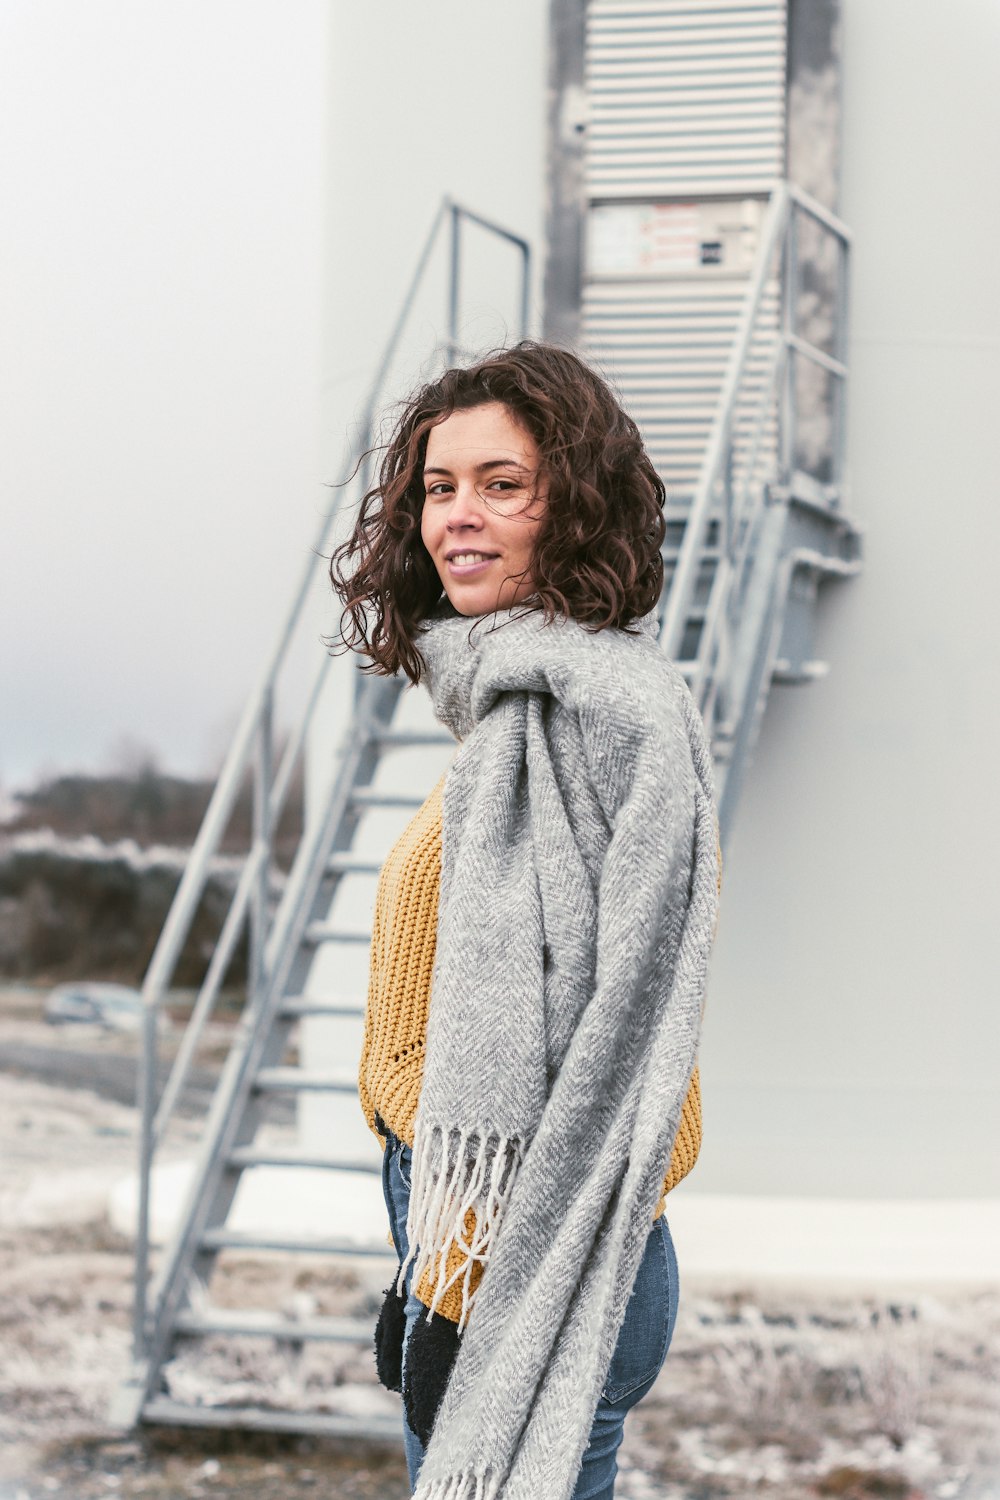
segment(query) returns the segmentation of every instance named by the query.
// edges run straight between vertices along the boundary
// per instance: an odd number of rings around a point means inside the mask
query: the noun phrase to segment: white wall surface
[[[963,0],[944,11],[929,0],[844,0],[844,164],[842,213],[855,232],[849,431],[854,510],[866,529],[863,574],[827,592],[816,649],[832,666],[822,683],[774,691],[730,846],[702,1051],[705,1128],[703,1153],[689,1190],[913,1197],[1000,1197],[1000,1008],[995,945],[1000,817],[995,761],[1000,728],[996,562],[1000,549],[995,433],[1000,402],[1000,300],[995,293],[1000,191],[992,150],[1000,135],[1000,9],[990,0]]]
[[[0,575],[0,781],[17,785],[45,768],[89,768],[106,762],[124,735],[154,748],[169,769],[190,772],[213,768],[277,627],[326,505],[317,433],[328,18],[325,0],[86,0],[5,0],[0,13],[0,328],[0,477],[4,523]]]

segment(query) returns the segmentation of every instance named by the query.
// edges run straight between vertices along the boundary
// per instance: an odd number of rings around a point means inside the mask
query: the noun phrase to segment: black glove
[[[377,1321],[374,1337],[376,1366],[379,1382],[390,1391],[402,1393],[402,1368],[405,1327],[405,1296],[400,1296],[394,1284],[386,1289],[384,1301]]]
[[[444,1395],[461,1342],[456,1323],[438,1313],[431,1320],[428,1308],[422,1307],[407,1342],[402,1379],[404,1408],[409,1426],[425,1447],[429,1443],[437,1413]]]

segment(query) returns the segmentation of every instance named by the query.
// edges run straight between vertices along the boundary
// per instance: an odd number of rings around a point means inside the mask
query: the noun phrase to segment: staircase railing
[[[677,660],[699,582],[710,533],[716,530],[718,554],[695,657],[687,669],[689,684],[708,725],[718,757],[725,761],[727,742],[733,741],[744,704],[737,658],[754,567],[759,563],[762,527],[778,486],[792,483],[798,449],[797,371],[800,361],[813,363],[833,378],[827,483],[813,490],[834,511],[843,497],[846,387],[846,326],[850,233],[846,225],[803,191],[784,181],[776,186],[763,219],[755,262],[694,496],[670,584],[660,638],[663,651]],[[800,217],[805,217],[833,243],[834,261],[827,290],[833,354],[804,336],[798,324],[802,282],[798,245]],[[771,345],[750,427],[737,434],[737,417],[748,409],[751,380],[758,377],[762,343]],[[766,321],[768,287],[781,285],[781,321],[776,337]]]
[[[799,555],[788,551],[780,500],[797,483],[798,413],[796,372],[807,362],[834,379],[825,483],[812,481],[814,508],[824,521],[839,511],[843,479],[846,282],[850,239],[845,225],[806,195],[783,182],[775,187],[762,226],[758,251],[695,495],[674,567],[661,634],[662,649],[679,660],[708,557],[717,552],[695,658],[685,669],[710,730],[719,768],[746,754],[775,655],[785,592]],[[163,1306],[162,1284],[155,1317],[150,1314],[150,1177],[238,942],[249,931],[247,995],[239,1045],[234,1047],[213,1104],[205,1151],[249,1064],[254,1024],[275,1001],[278,958],[289,949],[283,933],[297,911],[294,887],[322,842],[322,829],[305,830],[278,914],[273,914],[274,838],[333,659],[322,652],[290,740],[276,756],[275,691],[343,509],[371,482],[367,454],[405,330],[442,239],[447,238],[448,270],[442,356],[450,363],[463,353],[459,345],[464,229],[471,224],[510,244],[519,256],[522,332],[530,293],[530,250],[525,240],[445,199],[435,216],[373,382],[339,499],[324,522],[271,655],[244,712],[144,981],[143,1051],[140,1074],[141,1132],[135,1287],[134,1343],[136,1364],[149,1363]],[[218,940],[163,1093],[157,1098],[157,1020],[247,773],[254,785],[252,838]],[[800,280],[799,225],[804,218],[835,246],[836,271],[830,284],[831,350],[805,335],[799,315]],[[739,774],[723,784],[722,819],[725,840]],[[780,326],[775,326],[770,288],[780,284],[783,298]],[[354,712],[376,711],[365,693]],[[836,572],[836,558],[822,557],[818,563]],[[351,768],[350,746],[345,748],[341,771]],[[330,790],[336,804],[342,777]],[[714,528],[719,547],[708,545]]]
[[[333,659],[324,652],[307,690],[302,711],[276,766],[275,694],[314,585],[326,565],[324,556],[347,503],[357,498],[369,482],[370,466],[366,458],[374,443],[377,418],[408,323],[447,225],[446,338],[435,354],[450,363],[462,352],[459,345],[464,225],[470,224],[512,246],[518,256],[520,275],[519,315],[522,335],[527,332],[531,283],[531,253],[528,241],[445,197],[436,212],[368,394],[357,440],[334,504],[321,527],[273,649],[244,710],[148,968],[142,988],[144,1017],[139,1075],[140,1149],[136,1236],[133,1341],[135,1362],[142,1363],[148,1351],[151,1184],[154,1165],[240,938],[250,925],[246,1015],[267,990],[274,837]],[[253,776],[253,819],[251,841],[212,956],[163,1090],[158,1097],[158,1018],[213,869],[213,865],[248,773]]]

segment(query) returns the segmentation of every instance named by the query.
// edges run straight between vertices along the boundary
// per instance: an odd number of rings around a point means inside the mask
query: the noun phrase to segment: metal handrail
[[[452,228],[448,285],[448,343],[443,347],[452,357],[457,351],[461,223],[470,222],[512,244],[519,251],[521,267],[521,333],[526,335],[530,303],[531,251],[527,240],[445,196],[439,204],[378,365],[364,406],[360,437],[353,446],[343,481],[336,488],[336,501],[322,523],[272,651],[245,706],[142,984],[143,1020],[138,1100],[141,1117],[133,1334],[136,1359],[144,1354],[149,1262],[150,1181],[153,1158],[185,1084],[199,1040],[216,1001],[223,978],[248,915],[260,923],[254,945],[257,956],[256,989],[263,990],[270,949],[266,908],[273,831],[277,824],[332,660],[325,654],[274,781],[270,777],[271,711],[276,681],[287,658],[332,533],[349,495],[368,482],[363,467],[373,445],[377,415],[394,360],[445,222]],[[219,848],[245,776],[257,756],[253,840],[223,924],[223,928],[159,1103],[156,1096],[157,1016],[211,873],[211,861]]]
[[[153,1146],[159,1144],[186,1079],[196,1050],[235,948],[257,880],[266,864],[268,851],[266,841],[255,839],[247,858],[211,958],[209,966],[188,1020],[179,1050],[159,1100],[153,1127]],[[270,829],[276,827],[284,807],[296,765],[302,750],[332,659],[324,654],[307,699],[305,710],[294,733],[285,749],[272,789],[268,820]]]
[[[789,182],[785,182],[789,195],[797,207],[827,230],[842,243],[849,246],[853,240],[852,232],[847,224],[810,194],[798,186]]]
[[[712,516],[717,482],[728,457],[737,400],[753,338],[756,321],[777,246],[784,233],[789,213],[790,193],[788,183],[781,182],[773,194],[760,236],[754,269],[742,311],[699,478],[673,575],[660,637],[662,649],[672,658],[679,657],[684,629],[695,590],[702,552]]]
[[[755,421],[738,501],[734,502],[731,529],[739,538],[734,548],[727,547],[720,557],[716,569],[702,627],[696,664],[689,685],[703,715],[707,713],[709,696],[717,681],[716,661],[718,653],[724,649],[724,633],[722,628],[728,605],[739,593],[740,584],[750,560],[756,517],[752,511],[753,482],[761,442],[784,372],[787,354],[779,343],[771,361]]]
[[[786,256],[785,322],[769,366],[750,441],[749,456],[738,499],[727,485],[722,519],[724,545],[715,574],[689,682],[702,711],[717,688],[716,655],[722,648],[724,613],[739,592],[740,581],[749,564],[754,526],[765,499],[761,493],[754,507],[754,476],[761,439],[783,378],[790,385],[794,358],[799,355],[825,369],[843,385],[848,373],[846,360],[829,355],[794,330],[798,271],[794,254],[794,213],[800,210],[839,241],[843,290],[846,296],[846,255],[852,235],[845,224],[804,191],[783,180],[773,190],[759,238],[757,253],[707,446],[675,566],[660,635],[661,648],[674,659],[679,656],[686,622],[691,608],[708,529],[716,516],[719,496],[731,458],[737,405],[747,372],[764,295],[781,245]],[[834,463],[838,478],[842,463],[842,394],[837,403]],[[794,424],[794,402],[786,395],[786,422],[790,432]],[[743,538],[734,552],[734,537]]]

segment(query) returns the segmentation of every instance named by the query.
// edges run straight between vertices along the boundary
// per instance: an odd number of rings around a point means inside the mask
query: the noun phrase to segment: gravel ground
[[[898,1301],[773,1286],[699,1284],[685,1276],[672,1349],[657,1387],[626,1422],[618,1500],[712,1500],[753,1495],[779,1500],[809,1497],[1000,1500],[1000,1286],[977,1292],[909,1295]],[[5,1072],[0,1080],[0,1500],[88,1500],[111,1495],[234,1500],[252,1490],[256,1500],[290,1500],[320,1493],[335,1500],[402,1500],[408,1493],[401,1446],[194,1430],[148,1430],[122,1435],[107,1424],[109,1400],[127,1364],[132,1247],[108,1228],[105,1210],[109,1186],[134,1167],[136,1113],[128,1106],[71,1086],[64,1069],[58,1085]],[[298,1390],[304,1405],[324,1406],[332,1389],[393,1402],[374,1385],[368,1354],[307,1345],[294,1356],[262,1339],[239,1347],[217,1340],[175,1362],[170,1378],[180,1388],[228,1387],[259,1403],[281,1385]],[[217,1304],[297,1305],[352,1315],[373,1310],[372,1289],[346,1268],[285,1258],[222,1257],[210,1291]],[[0,1041],[36,1045],[37,1003],[29,996],[0,1006]],[[196,1125],[182,1120],[169,1146],[178,1156],[190,1152]],[[129,1049],[120,1039],[93,1039],[94,1048]],[[80,1036],[53,1045],[82,1050]]]

